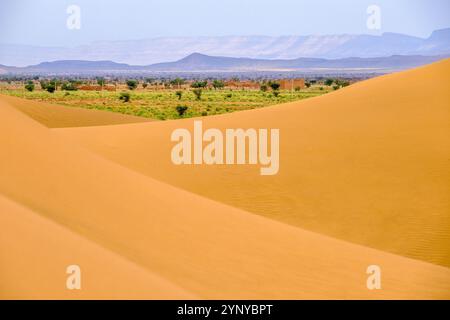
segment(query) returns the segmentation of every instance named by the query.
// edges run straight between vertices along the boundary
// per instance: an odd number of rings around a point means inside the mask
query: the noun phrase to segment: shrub
[[[207,81],[196,81],[191,84],[192,89],[193,88],[205,88],[207,85],[208,84]]]
[[[263,92],[266,92],[268,89],[267,85],[264,84],[260,86],[260,90]]]
[[[280,96],[279,95],[279,91],[273,91],[273,95],[276,97]]]
[[[34,81],[28,81],[26,85],[25,84],[25,89],[30,92],[34,91],[35,87],[34,83],[32,82]]]
[[[202,89],[198,88],[196,89],[194,89],[193,92],[196,97],[197,100],[200,100],[202,95]]]
[[[70,82],[66,82],[62,84],[61,89],[61,90],[70,91],[74,91],[78,90],[78,89],[75,84],[76,83]]]
[[[326,79],[324,83],[326,86],[331,86],[333,84],[334,80],[332,79]]]
[[[47,81],[43,80],[42,81],[41,79],[40,84],[42,90],[46,90],[48,83]]]
[[[279,90],[280,86],[280,84],[275,82],[271,82],[273,83],[270,83],[270,87],[271,87],[273,91],[275,91]]]
[[[180,78],[177,78],[171,81],[170,80],[170,84],[173,86],[176,86],[178,88],[185,83],[185,80]]]
[[[216,89],[220,89],[224,88],[225,84],[223,81],[219,80],[214,80],[212,85],[214,85],[212,86]]]
[[[95,80],[97,80],[97,83],[98,85],[103,87],[104,86],[106,82],[105,78],[101,77],[99,77]]]
[[[56,91],[57,85],[55,81],[50,81],[47,85],[46,83],[45,90],[46,90],[50,93],[54,93]]]
[[[188,107],[186,106],[182,106],[180,105],[176,107],[176,111],[178,112],[179,117],[183,117],[185,113],[188,109]]]
[[[131,99],[131,97],[129,93],[127,92],[122,92],[121,94],[120,92],[119,100],[122,100],[124,102],[129,102]]]
[[[127,87],[131,90],[132,90],[136,89],[138,85],[138,81],[136,80],[131,79],[126,81]]]
[[[338,85],[334,85],[333,88],[333,90],[337,90],[341,87]]]
[[[178,100],[181,100],[183,93],[182,91],[176,91],[175,94],[178,98]]]

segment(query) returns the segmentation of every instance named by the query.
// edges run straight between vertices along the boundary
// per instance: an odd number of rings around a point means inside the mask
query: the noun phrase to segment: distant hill
[[[327,73],[384,73],[411,68],[437,61],[445,57],[443,56],[395,56],[375,58],[355,58],[333,59],[309,58],[285,59],[259,59],[210,56],[198,53],[194,53],[175,62],[160,63],[146,66],[135,66],[107,61],[62,60],[58,61],[41,63],[37,65],[21,68],[0,66],[0,72],[21,75],[88,75],[117,74],[125,75],[167,72],[172,73],[209,72],[300,72],[320,74]]]
[[[287,71],[318,70],[333,69],[337,71],[344,71],[350,69],[363,69],[367,71],[397,70],[410,68],[440,60],[443,57],[413,56],[396,56],[376,58],[355,58],[335,59],[301,58],[288,60],[278,59],[274,60],[242,58],[218,57],[210,56],[198,53],[194,53],[178,61],[174,62],[156,64],[146,67],[147,70],[156,71],[177,71],[181,72],[194,71]]]
[[[130,72],[140,67],[131,66],[127,64],[117,63],[110,61],[95,61],[73,60],[58,60],[60,61],[46,62],[40,63],[40,64],[14,70],[18,73],[37,74],[93,74],[109,72],[111,73]]]
[[[299,57],[335,59],[354,57],[368,58],[381,57],[388,57],[394,55],[424,55],[429,56],[450,54],[450,28],[434,31],[427,39],[394,33],[384,33],[380,35],[354,35],[350,34],[334,35],[284,36],[275,37],[265,36],[233,36],[211,37],[165,37],[150,39],[127,41],[106,41],[68,48],[64,47],[50,47],[0,44],[0,64],[15,66],[35,65],[44,61],[69,60],[86,60],[90,61],[107,60],[134,65],[144,65],[179,60],[194,52],[199,52],[206,55],[232,57],[246,57],[256,59],[295,59]]]

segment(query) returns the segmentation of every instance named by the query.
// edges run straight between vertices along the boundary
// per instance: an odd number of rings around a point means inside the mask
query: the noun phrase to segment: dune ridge
[[[196,297],[157,275],[153,275],[147,270],[128,261],[121,256],[111,252],[28,209],[0,195],[0,224],[2,228],[0,235],[1,284],[0,289],[0,298],[5,299],[154,299],[192,299]],[[68,276],[64,271],[75,262],[81,268],[82,290],[68,290],[64,285]]]
[[[242,166],[174,166],[170,159],[170,133],[177,128],[192,128],[194,119],[127,125],[64,129],[55,130],[63,137],[75,142],[104,157],[142,174],[229,205],[305,229],[385,251],[450,267],[450,191],[448,161],[450,154],[450,93],[447,87],[450,80],[450,58],[424,67],[371,79],[323,96],[277,106],[212,117],[202,118],[204,128],[280,128],[280,172],[277,176],[262,177],[257,174],[258,167]]]
[[[65,106],[42,102],[28,100],[5,95],[0,95],[2,100],[9,102],[9,104],[44,125],[50,128],[81,127],[87,126],[114,125],[128,123],[150,122],[155,120],[147,118],[140,117],[99,110],[78,108]]]

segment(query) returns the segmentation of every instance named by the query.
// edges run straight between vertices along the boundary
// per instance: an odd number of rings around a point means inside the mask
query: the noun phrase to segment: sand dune
[[[450,60],[445,60],[422,68],[372,79],[324,96],[278,106],[202,119],[204,128],[281,128],[280,173],[275,176],[259,176],[259,167],[237,166],[174,166],[170,159],[170,133],[176,128],[192,128],[193,119],[146,124],[138,124],[109,127],[78,128],[57,130],[61,135],[76,141],[108,159],[146,175],[221,202],[296,226],[356,243],[449,267],[450,263],[450,181],[448,160],[450,156],[450,93],[447,87],[450,80]]]
[[[90,126],[109,125],[129,123],[148,122],[153,121],[153,120],[141,117],[97,110],[92,110],[58,105],[22,99],[9,96],[1,95],[1,99],[8,102],[9,104],[37,121],[50,128],[77,127]]]
[[[2,200],[2,219],[9,226],[36,238],[39,251],[35,253],[27,235],[13,237],[15,246],[29,252],[19,258],[2,250],[2,268],[8,271],[0,276],[8,279],[8,289],[17,283],[18,287],[13,293],[13,297],[55,297],[54,287],[39,281],[33,282],[38,288],[26,292],[24,282],[16,279],[24,263],[33,264],[36,253],[48,255],[47,259],[58,264],[69,260],[62,251],[66,246],[70,251],[76,242],[88,249],[85,257],[76,249],[71,263],[83,264],[86,257],[100,251],[98,261],[91,260],[88,269],[93,268],[96,279],[99,270],[104,269],[104,261],[110,259],[108,252],[113,252],[147,270],[147,282],[135,290],[136,294],[145,288],[147,283],[163,291],[173,285],[181,297],[183,290],[203,298],[449,298],[450,286],[450,269],[414,260],[334,239],[251,214],[242,210],[224,205],[160,182],[102,158],[71,143],[0,101],[0,118],[2,122],[0,140],[0,192],[13,201],[28,208],[25,213]],[[383,290],[371,291],[366,288],[366,267],[371,264],[379,264],[383,271]],[[34,264],[37,273],[50,278],[58,266],[49,264]],[[136,277],[121,273],[133,268],[121,260],[117,262],[117,272],[124,277],[129,276],[132,282]],[[60,240],[58,245],[39,248],[53,242],[51,236],[44,234],[55,229],[55,237]],[[70,230],[85,238],[87,242],[76,240],[64,230]],[[43,222],[38,214],[63,226],[57,227]],[[107,253],[90,244],[94,242],[105,248]],[[7,240],[14,236],[9,232],[6,237],[6,248],[11,243]],[[95,289],[101,290],[102,277]],[[2,297],[9,296],[2,290]],[[117,284],[117,290],[124,288]]]
[[[241,298],[269,298],[450,299],[449,247],[448,164],[449,140],[448,93],[444,89],[449,77],[450,61],[403,73],[377,78],[322,97],[280,106],[203,119],[205,127],[226,128],[281,128],[281,170],[277,176],[260,176],[257,167],[176,167],[170,161],[170,133],[174,128],[191,127],[192,120],[111,126],[50,130],[16,109],[18,102],[0,96],[0,224],[3,230],[0,236],[0,298]],[[65,289],[65,266],[76,263],[82,267],[83,289],[77,293]],[[366,289],[366,267],[373,264],[380,265],[382,272],[382,291]]]
[[[446,298],[450,290],[450,269],[405,258],[326,237],[267,219],[200,197],[133,172],[73,145],[1,102],[0,117],[3,121],[0,147],[0,192],[16,202],[45,217],[114,252],[191,293],[204,298]],[[383,290],[374,292],[367,290],[365,270],[369,264],[379,264],[384,271]],[[16,297],[54,297],[53,290],[38,281],[36,290],[29,294],[23,291],[16,292]],[[64,254],[51,248],[42,251],[57,261],[64,260]],[[56,266],[50,264],[34,266],[44,269],[38,273],[50,276]],[[45,233],[46,229],[32,223],[30,234]],[[19,237],[17,246],[28,247],[27,237]],[[6,219],[15,212],[6,206]],[[32,263],[33,256],[22,255],[23,259]],[[7,283],[15,283],[13,276]],[[22,270],[18,262],[16,270]]]
[[[0,235],[0,247],[1,275],[0,298],[5,299],[110,299],[156,299],[190,299],[195,297],[165,280],[136,265],[116,254],[108,251],[94,243],[19,205],[0,195],[0,224],[2,228]],[[82,290],[67,290],[65,284],[68,275],[65,273],[66,267],[75,263],[81,268]]]

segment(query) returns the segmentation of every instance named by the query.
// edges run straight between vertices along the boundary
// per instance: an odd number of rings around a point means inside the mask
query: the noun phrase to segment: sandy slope
[[[77,127],[88,126],[109,125],[129,123],[148,122],[153,121],[153,120],[141,117],[110,112],[57,105],[53,104],[34,101],[9,96],[1,95],[1,99],[8,102],[8,103],[37,121],[50,128]]]
[[[33,121],[0,100],[0,118],[2,122],[0,140],[0,192],[13,201],[29,208],[25,215],[12,204],[2,204],[2,218],[10,227],[25,231],[46,245],[52,238],[44,234],[49,229],[56,229],[34,216],[39,214],[86,238],[87,244],[62,231],[57,232],[56,237],[61,237],[60,244],[40,251],[58,264],[67,261],[61,247],[72,249],[76,242],[88,248],[93,241],[159,276],[148,280],[163,289],[169,286],[160,277],[191,293],[203,298],[449,298],[450,286],[450,269],[402,257],[333,239],[242,211],[184,191],[132,171],[71,144],[59,135]],[[26,251],[20,258],[7,253],[1,267],[8,273],[1,273],[1,282],[8,278],[7,285],[15,288],[14,297],[54,297],[53,289],[41,281],[34,282],[38,288],[27,292],[20,290],[23,283],[18,274],[24,264],[34,264],[37,273],[50,277],[58,266],[51,264],[36,264],[35,254],[28,236],[14,237],[14,245]],[[378,264],[382,269],[382,291],[367,291],[365,270],[369,264]],[[90,261],[93,270],[103,269],[108,253],[99,253],[99,262]],[[82,265],[86,257],[76,251],[72,263]],[[130,265],[118,266],[118,273],[131,269]],[[83,273],[94,282],[97,278],[87,270]],[[9,217],[19,211],[18,219]],[[91,251],[101,251],[92,246]],[[98,290],[103,280],[99,279]]]
[[[94,243],[76,234],[0,195],[0,224],[2,228],[0,235],[0,277],[1,281],[0,294],[0,299],[37,299],[41,298],[62,299],[137,299],[141,298],[154,299],[189,299],[195,297],[185,291],[114,253],[108,251]],[[68,266],[75,264],[80,266],[81,270],[82,290],[68,290],[65,285],[68,276],[65,272]]]
[[[222,202],[290,224],[353,242],[450,267],[450,177],[448,160],[450,156],[450,59],[418,69],[372,79],[324,96],[284,105],[214,117],[202,118],[204,128],[281,128],[281,167],[278,176],[259,176],[259,167],[219,166],[174,166],[170,159],[172,129],[186,127],[192,131],[192,119],[159,123],[60,130],[61,134],[79,141],[90,149],[129,168],[155,178]]]

